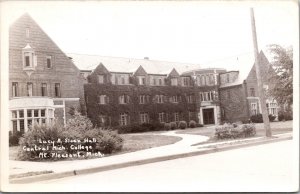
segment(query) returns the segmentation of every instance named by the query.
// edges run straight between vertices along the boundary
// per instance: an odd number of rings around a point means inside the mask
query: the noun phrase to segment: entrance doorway
[[[213,124],[215,124],[214,113],[214,109],[212,108],[207,108],[209,109],[205,109],[201,110],[203,111],[203,121],[204,125]]]

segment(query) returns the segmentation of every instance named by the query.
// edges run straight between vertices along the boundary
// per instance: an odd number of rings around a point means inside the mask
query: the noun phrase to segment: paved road
[[[246,191],[250,192],[255,191],[294,191],[293,182],[293,173],[298,174],[298,170],[294,168],[295,166],[292,149],[293,145],[292,140],[262,145],[203,155],[138,166],[85,175],[82,175],[47,181],[41,183],[54,184],[60,184],[55,187],[62,187],[76,191],[170,191]]]

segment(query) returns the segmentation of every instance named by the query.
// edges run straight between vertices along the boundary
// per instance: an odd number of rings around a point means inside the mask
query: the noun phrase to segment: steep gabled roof
[[[241,55],[237,57],[234,57],[230,59],[224,60],[223,63],[228,64],[227,67],[231,67],[226,70],[233,71],[237,71],[239,72],[238,77],[234,82],[230,83],[223,84],[220,88],[228,87],[238,85],[243,84],[244,80],[246,80],[249,75],[249,74],[254,67],[255,63],[255,60],[254,53],[250,53],[242,55]],[[263,51],[260,51],[259,55],[261,63],[261,65],[265,65],[269,63],[269,62],[265,55]]]
[[[199,69],[200,65],[196,64],[161,61],[148,59],[136,59],[132,58],[112,57],[103,56],[95,55],[91,55],[79,54],[69,53],[68,56],[70,56],[79,69],[84,70],[91,70],[95,68],[100,62],[111,72],[126,72],[131,73],[136,71],[133,70],[137,70],[139,66],[143,67],[147,74],[166,74],[165,72],[175,67],[179,73],[190,70],[195,69]]]
[[[140,65],[136,71],[134,73],[135,76],[143,76],[147,75],[147,73],[144,68]]]

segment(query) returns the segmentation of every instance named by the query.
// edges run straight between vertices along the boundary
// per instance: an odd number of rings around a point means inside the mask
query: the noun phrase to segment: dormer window
[[[146,85],[146,80],[145,76],[138,76],[138,84],[141,85]]]
[[[178,79],[176,78],[171,78],[171,85],[173,86],[177,86],[178,84]]]
[[[104,76],[102,75],[98,75],[98,83],[103,84],[104,82]]]

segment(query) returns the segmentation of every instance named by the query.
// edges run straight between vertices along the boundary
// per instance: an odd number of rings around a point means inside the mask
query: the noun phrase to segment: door
[[[210,109],[203,109],[203,119],[204,125],[213,124],[215,124],[214,117],[214,109],[212,108],[208,108]]]

